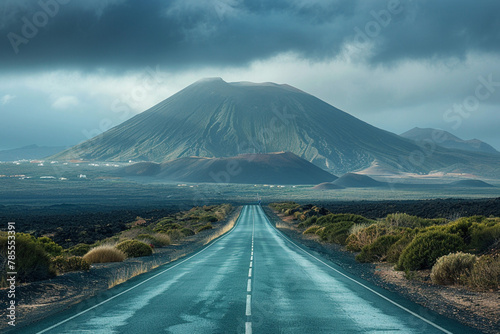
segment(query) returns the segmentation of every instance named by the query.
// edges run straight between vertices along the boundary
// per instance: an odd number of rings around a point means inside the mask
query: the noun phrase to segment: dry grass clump
[[[83,257],[83,259],[90,263],[101,263],[116,262],[120,262],[125,261],[126,257],[125,253],[117,249],[113,246],[107,245],[102,245],[92,249],[86,254]]]
[[[360,251],[364,247],[374,242],[379,236],[383,235],[385,231],[376,224],[370,224],[362,223],[360,224],[355,224],[351,227],[349,231],[349,235],[346,241],[347,243],[347,248],[352,251]]]
[[[477,259],[475,255],[459,252],[443,256],[438,259],[432,268],[431,279],[433,283],[443,285],[448,285],[464,283],[472,270]]]
[[[454,284],[467,285],[475,290],[484,291],[495,291],[500,289],[500,255],[484,255],[480,257],[470,254],[458,252],[439,258],[432,269],[431,276],[433,283],[443,285]]]
[[[170,237],[168,234],[162,233],[156,233],[152,235],[154,239],[159,245],[164,246],[170,245],[171,241]]]
[[[468,285],[475,289],[484,290],[500,290],[500,255],[484,255],[479,258],[476,262],[473,268],[470,273],[468,280]]]

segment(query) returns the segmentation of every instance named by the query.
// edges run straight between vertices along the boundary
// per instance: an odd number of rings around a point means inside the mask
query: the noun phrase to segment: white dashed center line
[[[251,316],[251,295],[247,295],[246,304],[246,316]]]
[[[252,233],[251,252],[249,268],[247,285],[246,308],[245,314],[247,318],[245,325],[245,334],[251,334],[252,332],[251,311],[252,289],[252,272],[254,257],[254,240],[255,224],[255,220],[256,210],[255,210],[252,218]]]
[[[245,331],[246,334],[252,334],[252,323],[250,322],[246,322]]]

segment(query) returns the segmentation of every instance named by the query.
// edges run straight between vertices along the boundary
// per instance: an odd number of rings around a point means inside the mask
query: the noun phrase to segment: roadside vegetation
[[[214,228],[213,224],[223,221],[233,209],[230,203],[210,206],[195,207],[187,211],[182,211],[157,219],[144,219],[139,217],[126,224],[126,229],[110,237],[89,243],[80,243],[65,249],[51,239],[49,235],[38,237],[24,233],[16,233],[16,260],[17,282],[24,283],[51,278],[57,275],[73,271],[89,270],[91,265],[97,263],[120,262],[128,258],[152,255],[155,249],[182,242],[184,238],[208,231]],[[0,287],[8,287],[6,271],[8,248],[8,240],[6,232],[0,232]]]
[[[91,264],[96,263],[123,262],[127,257],[124,252],[111,245],[101,245],[93,248],[86,254],[83,257],[84,260]]]
[[[331,213],[324,208],[312,205],[302,205],[292,202],[274,203],[270,205],[272,209],[293,219],[297,227],[303,234],[314,235],[319,241],[343,245],[350,251],[357,252],[356,260],[360,262],[385,262],[394,264],[396,270],[404,271],[407,277],[413,277],[416,272],[429,270],[432,283],[446,285],[460,285],[479,290],[498,290],[500,285],[500,218],[479,216],[463,217],[452,220],[441,218],[436,219],[422,218],[402,213],[392,213],[381,219],[371,220],[359,215]]]

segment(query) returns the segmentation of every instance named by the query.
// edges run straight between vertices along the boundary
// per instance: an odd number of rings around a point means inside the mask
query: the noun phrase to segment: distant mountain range
[[[377,187],[386,186],[386,183],[377,181],[372,178],[368,176],[354,173],[347,173],[339,178],[332,183],[345,188],[364,188]]]
[[[426,189],[467,188],[494,188],[495,186],[481,180],[476,180],[468,179],[460,180],[449,183],[436,184],[414,183],[398,183],[380,182],[368,176],[354,173],[348,173],[331,182],[323,182],[313,187],[313,189],[320,190],[335,190],[349,188],[390,188],[409,189],[413,188]]]
[[[186,157],[163,163],[141,162],[123,168],[120,172],[121,176],[146,176],[168,181],[202,183],[229,183],[252,184],[273,184],[277,185],[302,184],[312,184],[336,180],[337,177],[290,152],[282,152],[270,154],[245,154],[234,157],[218,158]]]
[[[336,108],[313,96],[291,86],[271,83],[256,84],[246,82],[228,83],[219,78],[213,78],[196,82],[155,106],[100,135],[52,157],[56,160],[70,160],[75,159],[105,161],[149,161],[161,163],[185,157],[225,158],[247,153],[291,152],[323,169],[338,175],[361,170],[374,166],[395,173],[401,172],[426,173],[437,171],[460,173],[476,173],[500,176],[500,156],[488,153],[453,150],[438,146],[429,150],[408,139],[372,126]]]
[[[43,159],[50,156],[62,151],[67,148],[62,146],[54,147],[49,147],[34,145],[29,145],[21,148],[6,150],[0,150],[0,161],[9,161],[26,160],[30,160]]]
[[[477,139],[465,140],[459,138],[446,131],[429,128],[420,128],[416,127],[400,135],[405,138],[421,143],[426,141],[430,141],[444,148],[455,149],[472,152],[478,152],[494,154],[500,154],[497,150],[488,144]]]

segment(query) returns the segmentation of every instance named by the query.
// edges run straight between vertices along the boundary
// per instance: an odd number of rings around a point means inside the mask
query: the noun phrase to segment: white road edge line
[[[235,228],[238,224],[243,211],[244,207],[243,207],[232,229],[224,235],[220,237],[210,244],[201,250],[178,263],[143,281],[130,288],[119,293],[95,305],[68,318],[45,329],[36,334],[41,334],[53,329],[86,313],[114,299],[134,289],[155,278],[176,267],[196,256],[200,254],[211,247],[234,231]]]
[[[272,225],[267,216],[262,210],[264,216],[267,221],[271,227],[275,229],[283,238],[292,244],[306,254],[336,272],[342,276],[359,285],[369,291],[389,302],[410,314],[414,316],[445,333],[450,334],[454,334],[447,330],[427,319],[421,316],[405,307],[383,295],[360,282],[346,275],[323,261],[296,244],[295,242],[290,239],[275,227]]]

